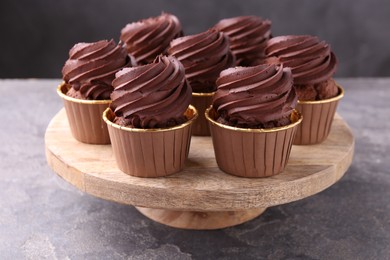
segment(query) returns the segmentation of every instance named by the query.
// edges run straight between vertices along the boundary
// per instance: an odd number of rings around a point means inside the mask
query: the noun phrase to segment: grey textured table
[[[147,219],[132,207],[102,200],[82,193],[56,175],[47,165],[44,152],[44,134],[48,123],[62,106],[62,102],[56,95],[55,89],[60,80],[0,80],[0,122],[0,259],[85,259],[264,259],[390,259],[390,132],[390,106],[388,100],[390,93],[390,78],[384,79],[338,79],[339,83],[345,87],[346,95],[339,107],[338,111],[352,128],[356,138],[355,159],[345,177],[332,187],[316,195],[297,202],[270,208],[258,218],[239,226],[215,231],[189,231],[170,228]]]

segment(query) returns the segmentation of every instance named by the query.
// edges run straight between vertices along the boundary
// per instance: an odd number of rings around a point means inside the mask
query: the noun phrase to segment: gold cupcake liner
[[[111,102],[111,100],[83,100],[70,97],[66,95],[66,94],[71,87],[64,82],[57,87],[57,93],[63,100],[71,132],[75,139],[81,142],[89,144],[109,144],[110,142],[107,126],[102,119],[101,115]]]
[[[297,131],[293,144],[296,145],[307,145],[318,144],[324,141],[328,136],[330,132],[335,113],[340,99],[344,96],[344,91],[342,87],[338,85],[339,94],[335,97],[328,99],[316,101],[298,101],[296,109],[303,115],[303,119],[302,124],[299,125]]]
[[[199,116],[197,120],[194,123],[192,127],[192,135],[197,136],[210,136],[210,131],[208,123],[204,115],[205,112],[208,107],[211,106],[213,97],[215,93],[216,92],[206,93],[199,93],[193,92],[192,95],[192,100],[191,104],[198,110]]]
[[[108,128],[114,155],[118,168],[125,173],[132,176],[141,177],[160,177],[165,176],[179,172],[184,168],[185,162],[188,156],[191,138],[191,130],[193,123],[198,115],[196,109],[190,105],[185,114],[189,121],[171,128],[145,129],[124,127],[114,123],[113,122],[115,115],[111,109],[107,108],[103,114],[103,119],[106,123]]]
[[[256,129],[232,127],[216,122],[217,116],[217,112],[211,107],[206,110],[205,116],[209,122],[216,160],[218,165],[221,170],[229,174],[242,177],[248,177],[252,178],[273,176],[282,172],[287,164],[296,130],[302,120],[302,116],[298,111],[294,110],[291,116],[292,123],[287,126],[267,129]]]

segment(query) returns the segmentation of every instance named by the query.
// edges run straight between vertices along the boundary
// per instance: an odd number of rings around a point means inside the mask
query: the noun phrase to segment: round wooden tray
[[[214,153],[210,137],[192,137],[190,152],[186,167],[182,172],[167,177],[155,178],[140,178],[126,175],[117,168],[110,145],[89,145],[78,142],[71,135],[64,108],[51,121],[45,133],[46,155],[48,163],[53,170],[66,180],[81,190],[97,197],[121,203],[134,205],[144,215],[158,222],[175,227],[191,229],[213,229],[222,228],[239,224],[257,217],[268,207],[299,200],[317,193],[329,187],[340,179],[351,164],[354,148],[354,138],[350,129],[340,116],[336,115],[328,140],[319,145],[305,146],[293,146],[287,168],[280,174],[272,177],[255,179],[237,177],[226,174],[219,170],[214,157]]]

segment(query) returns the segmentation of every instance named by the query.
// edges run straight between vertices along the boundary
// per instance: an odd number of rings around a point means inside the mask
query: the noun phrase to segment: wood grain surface
[[[210,137],[192,137],[189,158],[183,171],[167,177],[155,178],[140,178],[126,175],[117,168],[110,145],[90,145],[81,143],[72,138],[63,108],[51,121],[45,133],[46,155],[48,163],[55,172],[82,191],[104,199],[131,205],[150,208],[189,211],[239,211],[263,208],[299,200],[317,193],[332,185],[342,177],[350,165],[352,160],[354,148],[354,138],[350,129],[340,116],[336,115],[331,132],[327,140],[320,145],[304,146],[293,146],[290,159],[286,168],[281,174],[267,178],[253,179],[237,177],[223,173],[217,166]]]
[[[175,210],[157,209],[140,207],[136,207],[142,214],[151,219],[162,224],[177,228],[188,229],[205,230],[220,229],[233,226],[238,225],[251,220],[263,213],[267,209],[263,208],[256,208],[248,210],[234,211],[217,211],[213,212],[209,211],[181,211]]]

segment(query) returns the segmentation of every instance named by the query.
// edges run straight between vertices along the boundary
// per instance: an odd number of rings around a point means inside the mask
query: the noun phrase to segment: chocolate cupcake
[[[339,101],[343,96],[343,89],[337,84],[333,78],[337,65],[337,59],[330,47],[325,41],[321,41],[318,37],[305,35],[292,35],[290,36],[281,36],[270,39],[267,43],[265,52],[267,56],[266,62],[271,63],[284,64],[284,66],[291,68],[294,79],[294,86],[299,99],[297,109],[302,113],[304,120],[298,129],[296,138],[293,144],[315,144],[324,141],[328,135],[330,131],[334,115]]]
[[[221,20],[213,27],[223,32],[230,38],[230,48],[236,57],[236,65],[241,66],[247,66],[252,64],[256,61],[265,57],[264,50],[266,41],[271,38],[271,21],[262,19],[261,17],[255,16],[241,16]]]
[[[182,27],[178,18],[170,13],[163,13],[159,16],[150,18],[128,24],[122,29],[120,38],[126,45],[127,52],[134,56],[139,64],[145,64],[153,62],[156,57],[161,54],[165,54],[166,49],[169,47],[169,43],[174,39],[183,36]]]
[[[213,106],[206,111],[206,117],[209,121],[216,159],[220,169],[229,174],[244,177],[265,177],[275,175],[283,171],[287,163],[296,129],[302,118],[300,114],[294,110],[297,101],[297,97],[293,85],[291,69],[275,65],[259,65],[252,67],[240,67],[232,68],[222,71],[217,81],[218,88],[213,99]]]
[[[205,109],[211,105],[212,97],[216,89],[216,81],[221,71],[234,65],[235,61],[234,56],[231,52],[229,46],[229,41],[226,35],[214,29],[198,34],[179,38],[172,41],[168,50],[168,54],[175,56],[184,65],[186,76],[192,88],[192,103],[197,109],[200,115],[193,127],[193,135],[210,135],[209,129],[204,114]]]
[[[159,177],[175,173],[183,169],[185,161],[188,155],[191,136],[191,125],[197,116],[197,111],[190,105],[191,97],[191,89],[186,80],[183,66],[177,59],[171,56],[159,56],[153,63],[133,68],[125,68],[118,72],[113,82],[114,90],[111,95],[112,102],[110,106],[105,112],[103,117],[108,126],[114,154],[119,169],[132,176],[145,177]]]
[[[62,70],[63,78],[64,82],[58,87],[57,92],[63,99],[72,135],[81,142],[93,144],[106,144],[110,143],[107,127],[100,116],[110,103],[110,95],[113,90],[111,83],[115,76],[116,72],[126,66],[131,66],[135,64],[133,58],[127,54],[124,48],[113,41],[102,40],[94,43],[79,43],[73,46],[69,52],[69,58],[66,62]]]

